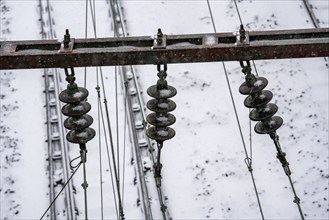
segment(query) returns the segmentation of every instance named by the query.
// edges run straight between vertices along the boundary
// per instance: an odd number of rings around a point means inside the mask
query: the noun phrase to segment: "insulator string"
[[[249,114],[249,118],[251,119],[251,117],[258,121],[262,121],[256,124],[255,129],[256,132],[262,134],[269,134],[275,145],[278,152],[277,157],[280,161],[288,178],[295,198],[294,201],[297,204],[298,210],[302,220],[304,220],[304,216],[300,204],[300,200],[296,193],[293,183],[291,179],[291,174],[289,164],[284,156],[286,155],[281,149],[278,135],[274,132],[281,126],[282,122],[282,118],[275,116],[274,117],[268,116],[263,112],[266,107],[275,114],[277,110],[277,106],[273,104],[268,105],[265,103],[269,102],[272,97],[271,92],[268,91],[263,93],[261,92],[263,89],[259,90],[261,91],[250,95],[251,99],[249,101],[249,106],[246,106],[249,108],[256,103],[257,96],[261,94],[269,100],[262,101],[264,105],[256,106],[257,113]],[[252,61],[257,77],[254,76],[251,72],[250,62],[247,60],[247,66],[244,66],[242,61],[240,61],[240,64],[243,69],[242,73],[246,74],[246,84],[249,89],[254,89],[255,85],[250,82],[259,80],[263,83],[267,82],[264,87],[268,84],[266,78],[258,77],[258,72],[254,61]],[[235,5],[238,13],[241,25],[241,28],[243,28],[243,25],[236,0],[234,0]],[[263,117],[265,119],[258,119]],[[240,90],[242,86],[241,84]]]
[[[163,70],[161,70],[161,66],[159,63],[157,66],[158,73],[156,74],[159,78],[156,84],[148,88],[147,92],[150,97],[154,98],[147,102],[147,108],[153,112],[148,115],[146,119],[151,126],[146,130],[146,135],[151,139],[155,140],[157,144],[157,157],[156,161],[153,165],[154,171],[154,176],[156,183],[156,188],[161,189],[162,177],[161,172],[162,168],[161,157],[161,151],[163,147],[163,142],[172,138],[175,136],[175,131],[169,126],[175,123],[176,119],[174,115],[169,113],[173,111],[176,107],[176,103],[169,99],[173,97],[177,94],[177,90],[173,87],[168,85],[166,78],[167,76],[167,64],[164,64]],[[161,199],[160,204],[162,213],[165,220],[167,207]],[[157,34],[162,33],[160,28]],[[160,196],[162,197],[162,192],[160,192]]]

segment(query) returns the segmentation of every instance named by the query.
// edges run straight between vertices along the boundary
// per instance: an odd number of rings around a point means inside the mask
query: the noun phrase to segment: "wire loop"
[[[246,165],[247,165],[248,169],[250,172],[253,171],[252,164],[252,159],[250,157],[246,157],[244,160]]]
[[[81,155],[78,156],[70,161],[70,168],[73,169],[77,167],[81,164],[81,161],[78,161],[80,162],[76,165],[73,165],[73,162],[78,159],[81,158]]]

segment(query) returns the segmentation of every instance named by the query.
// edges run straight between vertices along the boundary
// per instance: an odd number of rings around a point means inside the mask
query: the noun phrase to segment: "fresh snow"
[[[176,131],[176,136],[171,140],[164,142],[162,153],[163,188],[168,208],[173,219],[261,219],[248,170],[244,162],[245,157],[229,93],[221,63],[194,63],[190,64],[168,64],[168,84],[177,88],[177,95],[171,99],[176,102],[177,108],[173,113],[178,121],[172,126]],[[328,162],[328,72],[324,58],[307,59],[266,60],[255,61],[259,75],[267,78],[269,82],[267,89],[273,92],[273,102],[279,106],[278,115],[284,118],[284,124],[277,132],[280,137],[281,145],[289,161],[293,179],[306,219],[329,219],[328,188],[329,183]],[[0,150],[1,154],[0,219],[39,219],[49,204],[48,194],[46,126],[45,100],[43,70],[29,70],[1,71],[0,94],[1,101]],[[130,36],[154,36],[159,28],[166,34],[214,33],[206,1],[127,1],[121,1]],[[276,156],[275,146],[267,135],[259,135],[252,132],[254,173],[266,219],[300,219],[288,181]],[[262,30],[304,28],[314,28],[301,0],[273,1],[237,1],[246,30]],[[22,40],[41,39],[38,2],[34,1],[0,0],[1,13],[0,40]],[[85,1],[51,1],[56,39],[61,41],[66,29],[70,29],[71,37],[85,38]],[[88,154],[87,168],[89,209],[89,219],[100,219],[99,147],[98,136],[87,144]],[[238,93],[238,87],[245,81],[238,62],[227,62],[226,66],[245,140],[249,151],[249,111],[243,104],[244,96]],[[124,207],[127,219],[144,219],[138,206],[131,149],[127,146]],[[233,1],[210,1],[217,32],[237,32],[239,23]],[[114,87],[114,67],[104,67],[105,86],[113,130],[115,126],[115,96],[119,96],[119,127],[120,147],[123,143],[124,113],[123,92],[116,93]],[[103,148],[103,163],[104,215],[106,219],[116,219],[110,175],[106,154]],[[90,114],[94,119],[93,128],[103,137],[103,129],[98,130],[96,79],[96,68],[87,68],[87,88],[90,93],[88,99],[92,106]],[[97,37],[109,37],[113,35],[106,1],[96,1],[97,21]],[[142,87],[144,100],[149,100],[146,91],[148,87],[155,84],[158,79],[155,65],[135,66]],[[322,28],[329,26],[328,0],[311,1]],[[82,173],[80,169],[73,179],[77,191],[76,200],[80,212],[79,219],[84,219]],[[76,68],[77,85],[83,86],[84,68]],[[79,154],[78,145],[70,145],[71,159]],[[88,37],[94,37],[90,18],[88,28]],[[154,210],[154,219],[162,219],[159,210]],[[156,195],[151,195],[153,204],[158,203]],[[150,161],[145,161],[145,168],[151,169]],[[209,36],[207,43],[212,44],[213,39]],[[154,182],[151,172],[149,183]],[[62,89],[66,89],[66,83],[61,84]]]

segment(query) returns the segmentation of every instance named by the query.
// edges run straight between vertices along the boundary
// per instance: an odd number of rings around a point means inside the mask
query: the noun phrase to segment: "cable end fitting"
[[[248,46],[250,44],[249,39],[249,32],[245,30],[243,25],[241,23],[239,31],[236,34],[236,45],[239,46]]]

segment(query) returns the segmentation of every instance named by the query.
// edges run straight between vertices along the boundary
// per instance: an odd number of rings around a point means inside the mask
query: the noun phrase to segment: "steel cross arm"
[[[0,56],[0,69],[58,68],[92,66],[134,65],[145,64],[182,63],[228,61],[295,58],[312,57],[324,57],[329,56],[329,28],[321,28],[319,29],[304,29],[259,31],[247,32],[245,40],[240,39],[239,34],[233,33],[202,34],[180,35],[163,35],[160,42],[155,38],[149,36],[135,37],[107,38],[83,39],[71,39],[70,43],[64,47],[62,42],[55,40],[17,41],[1,41]]]

